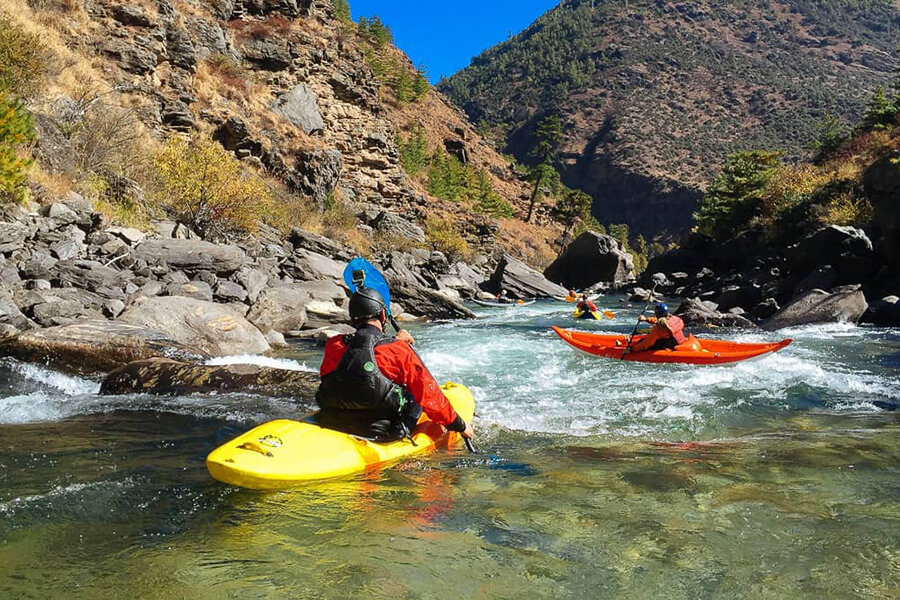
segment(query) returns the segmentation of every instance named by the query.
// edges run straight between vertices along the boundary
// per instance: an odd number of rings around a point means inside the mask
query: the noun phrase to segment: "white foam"
[[[260,355],[253,355],[246,354],[240,355],[211,358],[205,364],[212,366],[217,366],[239,364],[247,364],[279,369],[309,372],[317,372],[317,370],[310,367],[303,363],[291,359],[267,357]]]
[[[8,364],[12,370],[27,380],[42,384],[67,395],[96,394],[99,390],[99,383],[76,377],[67,375],[36,365],[13,361]]]

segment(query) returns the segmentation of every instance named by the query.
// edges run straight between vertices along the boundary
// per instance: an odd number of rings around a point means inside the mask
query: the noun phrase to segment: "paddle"
[[[628,339],[628,342],[619,360],[624,360],[633,342],[633,340],[641,323],[640,318],[645,313],[652,301],[655,290],[659,282],[655,281],[648,295],[648,298],[638,318],[638,321],[631,335]]]
[[[377,291],[386,302],[385,308],[387,316],[393,328],[399,333],[401,328],[391,312],[391,299],[389,286],[382,273],[367,260],[363,258],[354,258],[346,267],[343,274],[344,280],[350,290],[355,293],[359,287],[364,286]],[[470,453],[478,453],[473,443],[469,438],[463,438]],[[414,353],[418,354],[414,348],[410,346]]]

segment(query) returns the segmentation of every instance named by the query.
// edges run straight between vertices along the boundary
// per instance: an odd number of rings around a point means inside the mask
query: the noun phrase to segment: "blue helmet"
[[[655,308],[655,315],[660,318],[667,316],[669,314],[669,310],[667,304],[663,302],[664,303],[658,303]]]

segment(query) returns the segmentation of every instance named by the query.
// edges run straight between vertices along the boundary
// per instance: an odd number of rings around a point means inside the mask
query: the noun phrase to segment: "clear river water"
[[[574,326],[566,304],[542,302],[528,307],[478,310],[479,320],[412,326],[419,350],[437,378],[469,384],[477,397],[477,455],[459,449],[408,460],[374,474],[308,485],[292,491],[256,492],[218,483],[208,476],[203,459],[216,446],[262,421],[308,413],[311,404],[236,394],[171,397],[98,395],[99,382],[0,358],[0,598],[178,599],[387,598],[434,599],[603,598],[900,598],[900,414],[877,409],[873,401],[900,402],[900,331],[841,325],[810,326],[776,333],[712,331],[703,334],[753,342],[792,337],[795,343],[777,355],[735,366],[699,367],[618,362],[579,354],[553,335],[550,325]],[[639,309],[602,297],[618,318],[576,326],[599,331],[630,332]],[[316,369],[322,350],[301,346],[267,363]]]

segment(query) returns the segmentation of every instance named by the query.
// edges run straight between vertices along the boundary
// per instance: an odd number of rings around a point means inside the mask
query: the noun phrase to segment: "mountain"
[[[805,155],[818,123],[828,113],[846,122],[857,121],[877,85],[886,85],[898,63],[894,53],[900,41],[900,4],[895,0],[865,0],[854,2],[799,0],[744,1],[571,0],[549,11],[524,31],[473,59],[470,66],[437,86],[485,130],[493,130],[516,158],[527,162],[537,121],[550,114],[559,115],[565,123],[559,157],[565,183],[592,194],[594,215],[603,223],[627,222],[633,230],[651,234],[686,230],[707,182],[719,172],[728,154],[747,148],[782,149],[790,160]]]
[[[527,206],[528,188],[505,159],[480,137],[463,113],[430,87],[406,56],[393,46],[389,29],[376,18],[352,23],[346,0],[125,0],[0,0],[0,46],[16,55],[0,58],[0,76],[11,63],[31,85],[17,89],[36,123],[35,165],[28,179],[33,199],[48,203],[75,190],[116,219],[131,225],[137,212],[162,216],[158,202],[161,153],[170,139],[213,139],[239,160],[242,174],[270,191],[283,221],[334,237],[364,253],[386,251],[405,238],[407,247],[468,249],[475,254],[504,250],[541,264],[553,258],[550,244],[562,229],[545,217],[541,224],[526,226],[513,217]],[[410,174],[404,162],[403,142],[421,133],[427,163],[435,156],[466,177],[451,201],[432,190],[428,173]],[[444,158],[452,154],[465,159],[465,166]],[[268,208],[251,217],[269,218]]]

